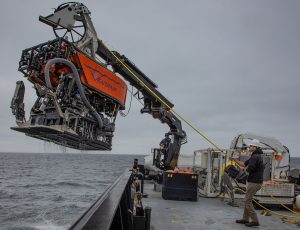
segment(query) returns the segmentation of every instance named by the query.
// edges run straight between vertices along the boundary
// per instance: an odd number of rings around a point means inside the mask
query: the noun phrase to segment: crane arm
[[[21,83],[17,83],[17,88],[12,103],[13,114],[17,114],[18,127],[11,127],[15,130],[22,132],[29,136],[48,141],[72,148],[94,150],[111,150],[112,140],[117,112],[125,107],[127,86],[119,76],[135,88],[139,99],[144,103],[140,113],[146,113],[168,125],[170,130],[166,133],[172,137],[168,147],[156,165],[163,170],[176,167],[181,145],[186,142],[186,134],[182,129],[181,122],[172,111],[173,105],[164,95],[159,92],[156,84],[148,77],[132,62],[124,55],[109,49],[98,36],[91,19],[89,10],[84,4],[76,2],[68,2],[58,6],[53,13],[45,17],[40,16],[39,21],[51,26],[57,39],[24,50],[19,65],[19,71],[33,83],[38,97],[31,111],[31,118],[26,122],[24,116],[22,100],[25,89]]]
[[[173,168],[177,166],[177,162],[180,151],[181,146],[186,140],[186,133],[182,129],[181,121],[171,111],[171,109],[174,105],[160,93],[157,89],[157,85],[131,62],[125,55],[121,55],[116,51],[110,51],[101,40],[98,39],[98,48],[96,52],[102,59],[106,60],[108,65],[111,65],[115,72],[119,73],[121,76],[140,92],[143,96],[144,107],[141,109],[141,113],[148,113],[154,117],[152,118],[159,119],[163,123],[165,123],[169,126],[170,130],[168,133],[173,137],[173,143],[172,141],[164,154],[163,159],[157,163],[157,166],[163,169]]]

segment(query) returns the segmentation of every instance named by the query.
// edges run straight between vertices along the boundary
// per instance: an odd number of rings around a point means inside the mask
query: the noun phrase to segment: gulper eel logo
[[[82,67],[82,71],[81,80],[90,87],[102,94],[111,98],[115,100],[121,104],[121,105],[125,106],[127,87],[126,83],[119,77],[114,73],[105,67],[95,62],[84,55],[80,53],[77,53],[80,63]]]
[[[95,81],[101,83],[104,87],[108,88],[113,91],[114,91],[118,90],[112,85],[108,82],[103,79],[105,78],[111,81],[120,86],[124,89],[124,86],[117,82],[113,79],[103,73],[102,73],[90,66],[86,64],[85,65],[90,71],[90,73]]]

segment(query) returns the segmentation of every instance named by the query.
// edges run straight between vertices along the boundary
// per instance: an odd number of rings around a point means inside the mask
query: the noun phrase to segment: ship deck
[[[241,218],[243,211],[243,202],[237,202],[242,204],[238,207],[233,207],[229,205],[223,200],[220,198],[209,198],[199,197],[198,202],[186,201],[164,200],[161,195],[161,192],[154,191],[154,184],[150,181],[145,181],[144,189],[144,193],[148,194],[148,197],[143,199],[144,206],[150,206],[152,210],[151,215],[151,230],[163,230],[167,229],[174,230],[188,230],[211,229],[209,230],[217,229],[221,230],[242,229],[248,229],[250,228],[240,224],[236,224],[235,220]],[[298,229],[299,227],[295,224],[290,224],[284,223],[280,216],[273,214],[270,216],[261,216],[261,210],[256,210],[260,223],[260,229],[287,229]],[[291,215],[290,212],[280,210],[279,213],[287,215]]]

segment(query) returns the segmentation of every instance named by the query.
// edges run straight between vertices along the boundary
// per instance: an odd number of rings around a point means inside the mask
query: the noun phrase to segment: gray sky
[[[130,59],[159,86],[158,90],[175,104],[174,109],[221,147],[228,148],[232,138],[239,133],[250,132],[275,137],[290,148],[292,156],[300,156],[300,109],[299,105],[300,83],[300,25],[300,0],[243,1],[239,0],[199,1],[154,0],[150,1],[133,0],[127,1],[97,0],[83,1],[93,14],[91,16],[99,37],[106,42],[114,49],[124,54]],[[52,8],[57,7],[62,1],[48,1],[28,0],[24,1],[10,0],[3,3],[0,9],[1,47],[0,90],[0,151],[49,152],[62,152],[63,148],[27,137],[9,129],[16,124],[9,107],[16,80],[24,80],[26,84],[26,97],[25,106],[27,117],[35,97],[32,87],[17,69],[21,50],[55,38],[52,29],[38,20],[39,15],[45,16],[53,12]],[[149,154],[151,147],[157,147],[168,127],[146,114],[140,114],[141,105],[134,99],[130,114],[125,118],[118,115],[112,153],[126,154]],[[192,130],[183,123],[189,143],[182,147],[181,154],[189,154],[198,149],[211,146]],[[77,152],[68,148],[67,152]]]

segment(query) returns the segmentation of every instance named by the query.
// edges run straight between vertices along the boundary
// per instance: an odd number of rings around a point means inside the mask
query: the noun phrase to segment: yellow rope
[[[265,210],[269,211],[269,212],[279,216],[285,217],[287,218],[300,219],[300,214],[296,213],[297,215],[295,216],[282,214],[271,210],[262,205],[254,199],[252,200],[259,206]],[[246,193],[246,191],[242,189],[238,188],[235,188],[235,190],[238,190],[244,192],[242,193]]]
[[[193,130],[202,137],[213,146],[218,150],[222,152],[225,156],[228,153],[224,150],[223,150],[215,143],[207,137],[201,132],[197,129],[181,115],[172,108],[152,90],[132,71],[129,67],[110,50],[102,41],[103,44],[116,59],[127,71],[131,73],[134,78],[144,87],[157,99],[167,108],[173,112],[175,114],[183,121]]]
[[[261,189],[265,192],[267,192],[265,193],[269,196],[279,204],[286,209],[291,212],[297,215],[300,215],[300,214],[292,210],[282,203],[281,202],[281,201],[276,198],[264,188]]]

